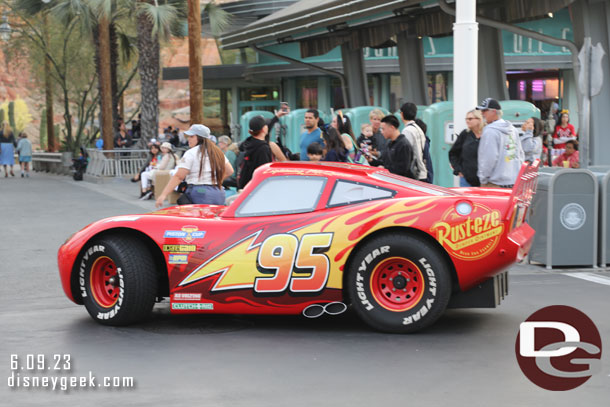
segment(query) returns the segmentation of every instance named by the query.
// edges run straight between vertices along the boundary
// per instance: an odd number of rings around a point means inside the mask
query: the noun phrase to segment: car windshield
[[[304,213],[313,211],[317,205],[327,180],[325,177],[305,176],[276,176],[265,179],[261,182],[240,205],[236,212],[236,217],[255,216],[262,216],[282,214],[300,213]]]

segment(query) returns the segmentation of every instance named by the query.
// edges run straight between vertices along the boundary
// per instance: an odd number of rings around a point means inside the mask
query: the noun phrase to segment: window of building
[[[329,201],[327,206],[330,207],[346,205],[380,199],[390,198],[394,196],[395,191],[383,188],[377,186],[364,184],[352,181],[338,180],[334,187]]]
[[[427,72],[428,98],[430,104],[448,100],[447,94],[448,74],[447,72]],[[397,111],[401,105],[408,101],[404,97],[402,90],[400,75],[390,75],[390,111]]]
[[[337,78],[332,77],[331,82],[331,106],[334,110],[345,108],[345,103],[344,99],[341,85],[341,81]]]
[[[297,98],[297,108],[318,108],[318,80],[315,78],[302,78],[296,80]]]
[[[311,212],[315,209],[324,189],[327,179],[323,177],[289,176],[276,176],[264,180],[256,188],[241,204],[236,213],[236,217],[257,216],[262,216]]]
[[[512,100],[520,100],[527,101],[533,104],[541,110],[541,118],[545,120],[552,104],[560,102],[562,98],[562,90],[563,84],[558,70],[550,71],[512,71],[507,72],[507,84],[509,92],[509,98]]]

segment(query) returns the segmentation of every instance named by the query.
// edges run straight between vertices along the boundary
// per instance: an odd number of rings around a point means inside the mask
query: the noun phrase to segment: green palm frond
[[[135,49],[135,45],[137,42],[137,38],[126,34],[126,33],[119,31],[117,35],[120,51],[121,49],[122,58],[124,62],[129,61],[133,55]]]
[[[17,0],[13,2],[13,7],[28,16],[33,16],[37,14],[41,11],[49,8],[49,5],[43,3],[39,0]]]
[[[172,26],[179,16],[179,11],[171,4],[154,4],[138,2],[138,13],[144,13],[153,23],[153,35],[157,35],[161,38],[166,41],[170,40]]]
[[[66,26],[76,18],[79,18],[81,22],[81,29],[86,32],[90,31],[93,23],[92,18],[92,12],[87,1],[85,0],[60,0],[49,4],[53,5],[50,12],[56,19]]]
[[[211,30],[211,34],[215,37],[219,36],[229,27],[231,23],[232,15],[224,10],[218,5],[212,1],[204,6],[202,13],[206,13],[210,22]]]

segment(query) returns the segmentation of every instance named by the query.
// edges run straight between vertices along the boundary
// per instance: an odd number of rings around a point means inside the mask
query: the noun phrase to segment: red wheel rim
[[[399,257],[393,257],[384,260],[376,266],[371,275],[370,284],[372,294],[378,304],[391,311],[398,312],[405,311],[413,307],[419,302],[423,295],[425,284],[423,275],[420,269],[411,261],[405,258]]]
[[[118,300],[120,292],[119,281],[116,264],[109,258],[104,256],[97,259],[92,266],[90,278],[91,290],[93,296],[96,302],[102,307],[109,308],[115,305]]]

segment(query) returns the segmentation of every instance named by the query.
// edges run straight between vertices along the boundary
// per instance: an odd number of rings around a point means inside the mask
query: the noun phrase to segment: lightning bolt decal
[[[184,286],[217,274],[222,273],[212,290],[223,290],[241,288],[249,288],[253,286],[256,277],[265,275],[258,272],[256,268],[256,261],[257,251],[253,250],[259,247],[261,242],[255,243],[263,230],[259,230],[219,252],[208,260],[199,266],[178,285]],[[238,267],[241,273],[233,273],[239,275],[239,283],[236,283],[229,273],[228,273],[235,264],[226,265],[226,258],[222,255],[230,251],[232,252],[230,258],[234,259],[234,263],[239,263],[243,267]],[[251,270],[250,274],[246,271]],[[245,280],[249,282],[244,284]],[[247,275],[251,274],[251,278]]]

